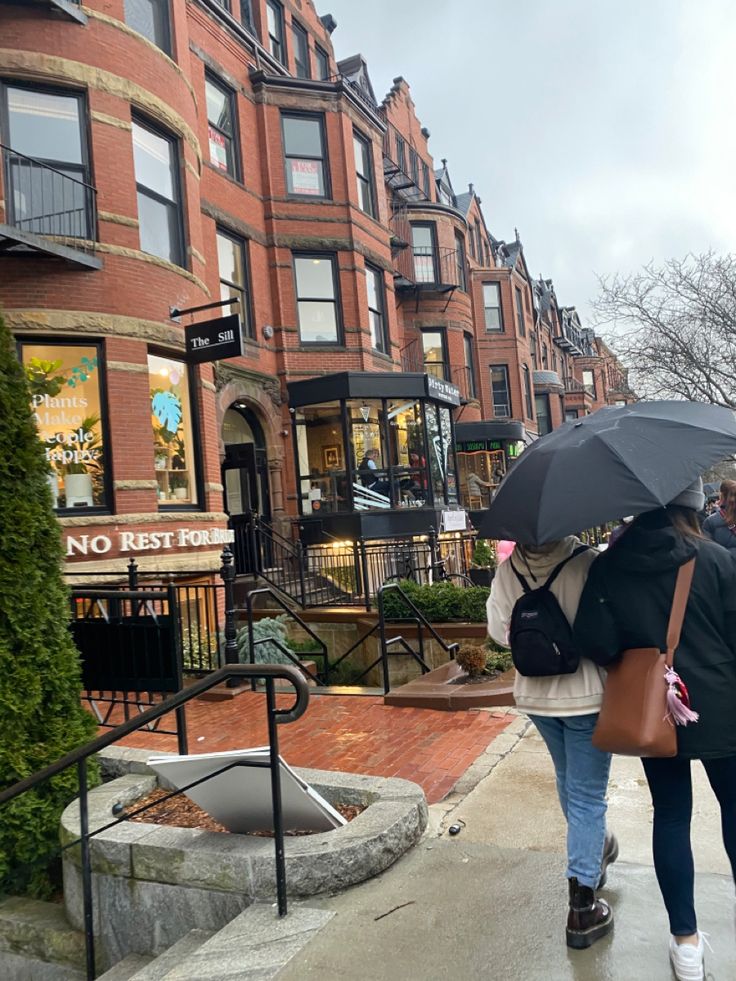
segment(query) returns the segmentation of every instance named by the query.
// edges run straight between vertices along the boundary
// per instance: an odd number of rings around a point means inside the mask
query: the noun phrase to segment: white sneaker
[[[704,945],[703,936],[699,932],[697,946],[690,944],[678,944],[673,936],[670,940],[670,959],[677,981],[704,981]]]

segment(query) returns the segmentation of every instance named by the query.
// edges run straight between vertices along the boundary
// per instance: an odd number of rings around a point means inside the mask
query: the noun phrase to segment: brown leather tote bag
[[[667,705],[668,682],[665,677],[666,669],[672,666],[675,652],[679,644],[680,636],[694,571],[695,561],[694,557],[679,568],[666,638],[667,648],[664,652],[657,648],[628,649],[623,652],[620,659],[609,667],[600,714],[592,739],[593,745],[601,750],[621,755],[643,757],[674,757],[677,753],[676,727]]]

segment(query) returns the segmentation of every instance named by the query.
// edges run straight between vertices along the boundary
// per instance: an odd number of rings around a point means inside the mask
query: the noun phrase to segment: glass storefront
[[[45,344],[21,342],[21,358],[30,387],[32,412],[50,469],[49,481],[56,509],[73,511],[109,507],[108,494],[107,457],[103,419],[104,408],[101,379],[101,350],[98,344]]]
[[[371,510],[434,507],[457,503],[457,480],[450,409],[429,400],[412,398],[368,398],[336,400],[295,409],[295,435],[301,514],[306,515]]]
[[[183,362],[162,356],[149,354],[148,362],[152,420],[152,439],[159,506],[191,506],[197,504],[197,484],[195,462],[196,457],[187,365]]]

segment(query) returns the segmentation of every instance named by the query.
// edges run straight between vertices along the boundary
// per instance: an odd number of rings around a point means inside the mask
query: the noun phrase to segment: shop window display
[[[296,415],[296,436],[300,481],[300,494],[302,513],[307,514],[345,510],[348,506],[347,481],[342,434],[342,421],[340,404],[336,402],[311,406],[298,411]]]
[[[71,345],[21,343],[21,355],[31,394],[32,412],[50,469],[49,481],[56,509],[74,511],[107,506],[107,473],[100,371],[101,356],[99,345]]]
[[[505,453],[501,443],[480,441],[478,449],[458,450],[457,456],[460,487],[464,504],[471,510],[485,509],[489,506],[493,492],[505,475],[507,467]]]
[[[193,505],[197,503],[197,490],[193,428],[187,367],[183,362],[152,354],[148,358],[153,437],[154,461],[160,505]]]

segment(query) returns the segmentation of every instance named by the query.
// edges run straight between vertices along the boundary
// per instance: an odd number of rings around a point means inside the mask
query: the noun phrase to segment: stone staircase
[[[253,904],[219,931],[191,930],[157,956],[131,953],[99,976],[97,981],[235,981],[246,978],[250,981],[265,981],[275,977],[286,964],[332,916],[332,912],[293,905],[287,917],[280,920],[271,904]],[[0,978],[4,981],[86,981],[84,935],[69,925],[62,905],[21,898],[10,898],[0,902]]]

